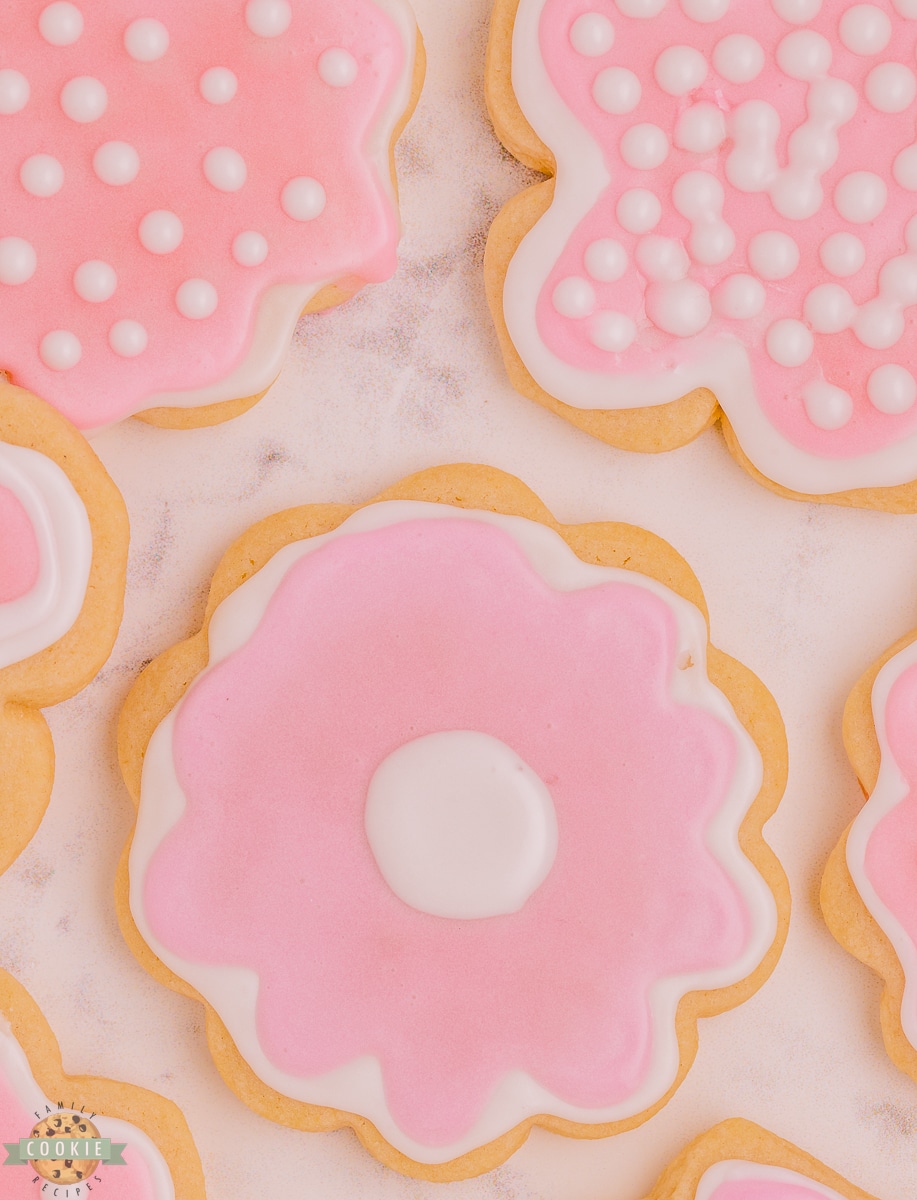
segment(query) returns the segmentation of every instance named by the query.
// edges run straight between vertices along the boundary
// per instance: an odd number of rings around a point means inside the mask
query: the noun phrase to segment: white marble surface
[[[281,380],[251,413],[223,427],[186,433],[160,431],[132,421],[98,435],[93,442],[126,497],[134,525],[126,617],[112,660],[83,695],[48,712],[58,752],[57,780],[47,817],[31,845],[0,881],[0,961],[31,990],[61,1040],[65,1069],[131,1080],[171,1096],[186,1113],[203,1160],[211,1200],[261,1196],[316,1200],[429,1200],[637,1200],[684,1142],[722,1118],[742,1114],[788,1137],[884,1200],[914,1195],[917,1085],[891,1067],[880,1042],[877,980],[835,944],[820,918],[816,896],[826,856],[861,801],[839,737],[842,705],[858,674],[891,642],[917,623],[917,519],[787,502],[756,486],[733,462],[715,430],[678,452],[654,458],[623,454],[587,437],[509,390],[483,297],[482,256],[487,227],[500,205],[532,178],[500,149],[489,126],[481,94],[488,0],[415,0],[429,55],[428,86],[399,150],[405,233],[399,274],[333,313],[303,321]],[[788,945],[772,979],[743,1007],[701,1024],[699,1057],[684,1086],[662,1113],[631,1134],[600,1142],[572,1141],[538,1131],[504,1167],[475,1181],[437,1186],[404,1179],[373,1162],[349,1132],[313,1136],[278,1127],[250,1113],[220,1081],[205,1047],[201,1007],[152,982],[120,940],[111,885],[132,812],[114,761],[116,714],[142,663],[197,627],[209,576],[228,543],[257,519],[281,508],[309,501],[361,501],[415,469],[460,460],[487,462],[521,476],[565,522],[616,518],[645,526],[671,541],[693,566],[707,593],[715,642],[755,670],[776,696],[788,727],[792,773],[783,806],[765,830],[789,874],[795,905]]]

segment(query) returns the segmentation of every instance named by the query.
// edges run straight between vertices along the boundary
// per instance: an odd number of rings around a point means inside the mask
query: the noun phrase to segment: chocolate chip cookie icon
[[[95,1139],[100,1137],[97,1127],[83,1114],[64,1111],[59,1111],[35,1124],[30,1134],[30,1138],[52,1141],[63,1139]],[[63,1158],[53,1160],[41,1159],[31,1160],[31,1165],[40,1176],[47,1181],[63,1185],[76,1184],[90,1176],[99,1165],[100,1160],[76,1160]]]

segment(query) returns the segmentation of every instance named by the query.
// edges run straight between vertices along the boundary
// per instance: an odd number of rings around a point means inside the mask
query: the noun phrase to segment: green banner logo
[[[100,1161],[108,1165],[125,1165],[123,1154],[127,1144],[112,1144],[108,1138],[64,1138],[33,1137],[20,1139],[17,1143],[3,1143],[8,1155],[3,1165],[26,1165],[31,1162],[44,1161]]]

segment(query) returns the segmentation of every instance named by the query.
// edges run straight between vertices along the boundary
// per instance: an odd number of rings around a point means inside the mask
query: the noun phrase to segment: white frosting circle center
[[[463,919],[492,917],[517,912],[546,878],[554,862],[557,848],[557,821],[552,798],[544,782],[507,744],[487,734],[465,730],[439,732],[418,738],[399,747],[380,764],[369,783],[365,809],[365,827],[370,846],[384,879],[399,898],[415,909],[435,916]]]

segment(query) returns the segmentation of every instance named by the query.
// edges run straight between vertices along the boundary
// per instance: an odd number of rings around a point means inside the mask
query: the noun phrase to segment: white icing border
[[[216,967],[185,961],[160,943],[150,929],[142,904],[147,868],[160,843],[183,814],[187,802],[175,774],[171,753],[172,732],[182,700],[155,730],[144,759],[140,807],[130,855],[130,909],[141,936],[163,962],[211,1002],[224,991],[230,998],[216,1009],[246,1061],[266,1084],[293,1099],[361,1114],[369,1119],[390,1144],[419,1163],[442,1163],[492,1141],[528,1117],[548,1112],[579,1123],[605,1123],[644,1111],[666,1093],[678,1074],[680,1056],[673,1017],[680,998],[689,991],[725,987],[747,977],[758,965],[776,937],[778,911],[769,887],[738,847],[738,829],[761,784],[764,768],[757,748],[725,697],[706,677],[707,627],[700,610],[656,581],[629,571],[583,563],[556,532],[527,519],[422,502],[376,502],[357,511],[333,532],[287,545],[216,608],[209,629],[209,671],[251,637],[281,580],[294,563],[335,538],[420,518],[477,520],[509,531],[545,582],[558,590],[573,590],[613,581],[646,589],[663,600],[677,618],[680,653],[692,656],[693,668],[673,670],[669,691],[675,701],[707,710],[732,731],[738,748],[737,766],[727,798],[706,831],[707,846],[736,885],[751,914],[753,928],[745,954],[730,967],[660,980],[651,989],[655,1057],[643,1086],[628,1101],[605,1108],[585,1109],[562,1102],[520,1070],[505,1074],[473,1129],[453,1144],[431,1148],[406,1137],[388,1113],[379,1061],[369,1055],[316,1079],[301,1079],[274,1068],[258,1043],[254,1017],[259,981],[255,972],[246,968]]]
[[[46,1097],[35,1080],[23,1049],[15,1037],[7,1018],[0,1012],[0,1072],[9,1084],[16,1098],[31,1115],[39,1113],[47,1106],[56,1111],[58,1101]],[[147,1167],[156,1200],[175,1200],[174,1184],[166,1162],[158,1148],[146,1133],[126,1121],[97,1114],[92,1119],[101,1137],[126,1143],[129,1148],[137,1151]],[[29,1129],[8,1132],[10,1137],[28,1137]],[[61,1196],[66,1200],[68,1189],[59,1184]],[[117,1176],[111,1176],[110,1182],[117,1185]]]
[[[551,149],[556,161],[555,193],[550,207],[520,242],[506,272],[502,307],[510,338],[537,384],[562,403],[583,410],[616,410],[654,407],[676,400],[699,386],[713,390],[749,460],[769,479],[789,489],[806,494],[820,494],[874,486],[891,486],[912,481],[917,475],[917,432],[891,446],[851,459],[831,459],[807,452],[786,439],[770,422],[758,403],[751,363],[743,343],[725,334],[696,340],[697,357],[654,375],[605,373],[575,368],[555,355],[541,340],[536,321],[536,306],[547,279],[573,232],[612,180],[599,145],[569,109],[556,90],[541,59],[538,32],[542,12],[548,0],[519,0],[512,40],[512,85],[521,110],[536,134]]]
[[[159,392],[140,400],[132,414],[159,407],[195,408],[254,396],[266,390],[278,377],[285,362],[296,326],[307,305],[325,287],[336,281],[337,277],[308,284],[278,284],[268,288],[261,299],[255,318],[250,348],[244,361],[221,380],[197,389]],[[391,143],[398,124],[411,102],[418,31],[414,16],[405,0],[372,0],[396,26],[401,38],[405,61],[401,76],[379,118],[370,131],[364,149],[399,220],[397,198],[391,167]]]
[[[849,873],[865,905],[891,943],[905,973],[905,984],[899,1016],[905,1037],[917,1050],[917,948],[895,914],[883,903],[866,873],[865,860],[868,843],[883,818],[910,794],[911,787],[894,758],[887,737],[885,715],[890,693],[899,678],[911,667],[917,664],[917,640],[889,660],[879,671],[872,689],[872,713],[880,749],[880,768],[875,788],[850,828],[846,848],[846,860]]]
[[[0,604],[0,669],[21,661],[47,648],[67,633],[78,617],[85,599],[92,560],[92,534],[86,509],[66,474],[56,463],[38,451],[0,441],[0,484],[8,489],[19,499],[34,529],[40,556],[39,578],[27,595]]]
[[[788,1168],[735,1159],[718,1161],[706,1171],[699,1181],[695,1193],[695,1200],[711,1200],[717,1188],[725,1184],[760,1179],[786,1185],[804,1186],[830,1200],[846,1200],[839,1193],[823,1184]]]

